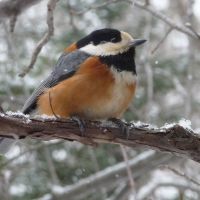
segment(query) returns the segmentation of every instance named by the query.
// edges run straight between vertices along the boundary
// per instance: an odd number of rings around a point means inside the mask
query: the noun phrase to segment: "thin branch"
[[[129,163],[129,161],[127,153],[125,146],[121,145],[120,146],[121,150],[125,163],[126,163],[127,173],[129,180],[131,191],[133,194],[135,191],[135,183],[133,178],[131,169]]]
[[[76,11],[75,9],[71,9],[71,13],[75,15],[82,15],[92,10],[95,10],[103,8],[111,4],[115,4],[121,2],[123,2],[131,4],[134,2],[131,0],[124,0],[126,1],[122,0],[109,0],[107,1],[106,1],[100,4],[94,5],[92,5],[83,9],[84,10]]]
[[[196,35],[198,39],[200,39],[200,35],[188,21],[185,25],[187,27]]]
[[[159,42],[153,49],[151,52],[151,54],[154,54],[157,49],[158,51],[158,49],[163,43],[171,32],[172,32],[173,28],[171,26],[168,31],[167,31],[163,37]]]
[[[178,154],[194,160],[200,163],[200,135],[199,135],[191,130],[178,124],[172,124],[165,127],[158,128],[137,126],[137,124],[126,123],[123,125],[128,126],[130,134],[127,140],[126,135],[122,134],[119,127],[113,126],[108,123],[103,123],[96,121],[86,121],[85,127],[86,126],[84,134],[81,133],[77,123],[72,120],[68,119],[59,119],[59,120],[54,117],[50,119],[38,118],[29,118],[23,115],[15,114],[10,115],[0,114],[0,137],[6,137],[13,138],[13,135],[18,135],[20,139],[27,137],[33,138],[37,138],[43,140],[48,139],[63,139],[71,141],[77,141],[81,143],[86,143],[84,142],[93,143],[109,143],[120,144],[131,147],[135,148],[135,145],[145,145],[160,150]]]
[[[19,15],[20,13],[33,5],[34,5],[40,2],[42,0],[9,0],[5,1],[1,1],[0,4],[0,18],[3,18],[15,16]]]
[[[46,32],[40,41],[39,41],[34,50],[32,55],[30,63],[27,67],[23,72],[19,74],[20,77],[24,77],[33,67],[35,63],[40,52],[45,45],[49,41],[51,37],[54,33],[54,12],[56,5],[56,3],[60,0],[49,0],[48,4],[47,5],[47,21],[48,29],[47,34]]]
[[[157,182],[151,186],[147,187],[149,188],[144,192],[146,193],[140,194],[137,196],[137,200],[146,200],[150,197],[152,196],[152,195],[158,188],[163,187],[174,187],[182,191],[189,190],[196,192],[199,196],[200,192],[200,191],[198,187],[191,186],[190,184],[182,183],[183,182],[179,182],[175,181],[177,182]]]
[[[13,33],[14,31],[15,26],[17,21],[17,15],[13,15],[10,19],[10,32]]]
[[[135,6],[139,8],[143,9],[150,13],[154,16],[161,20],[167,24],[172,28],[181,32],[193,38],[198,39],[198,37],[189,29],[184,26],[180,25],[178,25],[178,24],[174,22],[175,21],[171,19],[167,16],[160,12],[156,10],[151,6],[150,5],[146,5],[146,4],[138,0],[135,1]]]
[[[126,173],[126,164],[124,161],[113,166],[107,167],[107,168],[79,181],[75,184],[66,186],[62,188],[62,192],[59,194],[55,194],[51,196],[50,196],[49,200],[64,200],[69,199],[67,200],[76,199],[81,195],[86,196],[91,193],[96,191],[100,191],[98,190],[103,187],[107,187],[114,184],[118,184],[122,182],[124,179],[127,180]],[[168,162],[171,158],[171,156],[167,155],[164,157],[159,153],[155,153],[157,152],[151,150],[143,152],[136,157],[130,160],[129,161],[129,162],[131,169],[134,169],[135,173],[133,173],[133,178],[138,178],[147,172],[151,171],[156,168],[155,167],[159,165],[159,163],[164,163]]]
[[[163,165],[159,167],[162,169],[166,169],[171,171],[177,175],[186,179],[192,183],[198,186],[200,186],[200,183],[187,175],[186,174],[179,171],[167,165]]]

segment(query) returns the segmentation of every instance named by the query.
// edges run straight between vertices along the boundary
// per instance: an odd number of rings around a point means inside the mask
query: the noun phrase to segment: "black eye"
[[[108,41],[101,41],[100,44],[104,44]]]
[[[117,38],[111,38],[111,42],[117,42]]]

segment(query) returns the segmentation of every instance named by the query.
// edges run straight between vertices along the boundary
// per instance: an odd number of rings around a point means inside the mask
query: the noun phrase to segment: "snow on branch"
[[[196,161],[200,163],[200,135],[196,134],[188,125],[186,120],[178,124],[172,124],[159,128],[153,127],[149,125],[145,125],[140,123],[135,124],[133,123],[124,123],[129,129],[129,137],[121,133],[121,129],[115,125],[109,122],[85,121],[86,129],[83,135],[80,131],[79,127],[76,122],[70,119],[39,118],[30,118],[22,114],[8,112],[0,115],[0,137],[18,138],[23,139],[27,137],[44,140],[56,139],[63,139],[71,141],[76,141],[88,145],[96,145],[100,143],[105,143],[120,144],[134,148],[137,145],[145,145],[157,150],[164,151],[180,155]]]

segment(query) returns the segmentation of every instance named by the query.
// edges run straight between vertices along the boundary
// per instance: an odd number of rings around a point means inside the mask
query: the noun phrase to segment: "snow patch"
[[[44,114],[40,115],[36,115],[35,118],[37,118],[41,119],[45,121],[45,119],[48,120],[56,120],[57,119],[56,116],[51,116]],[[58,117],[59,117],[59,116],[58,115]]]
[[[60,195],[64,193],[66,190],[65,188],[59,185],[52,185],[52,188],[51,189],[54,194],[59,194],[57,195],[61,194]]]
[[[15,112],[9,111],[7,111],[6,114],[10,116],[20,117],[29,118],[29,115],[25,114],[27,115],[24,114],[20,111]]]
[[[191,124],[192,125],[190,120],[182,119],[177,123],[169,123],[171,124],[166,123],[165,125],[160,128],[164,129],[168,129],[174,127],[176,125],[178,125],[184,128],[185,129],[192,131],[194,130],[191,128]]]
[[[135,128],[133,127],[140,128],[146,128],[144,127],[152,129],[156,129],[159,128],[155,125],[150,124],[139,121],[136,122],[134,121],[129,122],[131,123],[131,128]]]
[[[52,195],[51,194],[47,194],[42,197],[36,200],[51,200],[52,199]]]
[[[54,150],[52,153],[52,155],[53,159],[59,162],[63,162],[62,161],[67,159],[67,155],[68,156],[66,151],[63,149],[59,149],[61,150]]]
[[[192,124],[190,120],[182,119],[178,122],[178,126],[179,125],[188,130],[194,131],[193,130],[191,127]]]
[[[27,190],[27,186],[23,184],[18,184],[16,185],[12,185],[10,188],[10,193],[13,195],[19,196],[23,196],[23,195]]]

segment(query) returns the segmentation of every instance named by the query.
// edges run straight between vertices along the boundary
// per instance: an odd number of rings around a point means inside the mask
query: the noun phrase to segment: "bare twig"
[[[57,174],[55,166],[51,157],[51,152],[50,154],[49,147],[46,145],[45,144],[43,148],[44,148],[45,159],[46,159],[49,172],[50,175],[52,180],[52,183],[56,185],[60,185],[60,181]]]
[[[200,35],[188,21],[185,25],[187,27],[196,35],[198,39],[200,39]]]
[[[106,1],[100,4],[96,5],[92,5],[88,7],[83,9],[84,10],[78,11],[74,10],[76,9],[71,9],[71,12],[75,15],[82,15],[86,13],[87,12],[92,11],[90,10],[95,10],[100,9],[107,6],[111,4],[115,4],[121,2],[123,2],[131,4],[134,2],[131,0],[124,0],[126,1],[122,0],[109,0],[107,1]]]
[[[182,177],[186,179],[194,184],[198,186],[200,186],[200,183],[197,181],[193,179],[184,173],[182,173],[179,171],[167,165],[163,165],[159,167],[162,169],[166,169],[171,171],[177,175]]]
[[[63,193],[53,195],[48,199],[51,200],[56,200],[77,199],[77,197],[82,196],[83,197],[96,190],[99,191],[99,188],[113,186],[114,184],[118,184],[124,180],[127,181],[126,172],[126,163],[122,162],[98,172],[86,178],[82,179],[78,182],[72,185],[69,185],[62,188]],[[136,157],[130,160],[129,161],[130,167],[133,168],[136,173],[133,173],[133,178],[137,178],[141,176],[145,173],[152,170],[161,163],[166,163],[167,161],[168,163],[171,158],[168,154],[164,157],[158,153],[154,153],[156,152],[149,150],[151,151],[146,151],[140,154]]]
[[[167,24],[172,28],[186,34],[187,35],[193,38],[198,39],[198,37],[189,29],[188,29],[184,26],[179,25],[176,23],[171,19],[167,16],[160,12],[156,10],[151,6],[150,5],[146,5],[146,4],[138,0],[135,1],[135,6],[137,7],[145,10],[152,14],[154,16],[163,21]]]
[[[54,12],[56,5],[56,3],[60,0],[49,0],[48,4],[47,5],[47,21],[48,29],[47,34],[46,32],[40,41],[39,41],[34,50],[32,56],[30,63],[26,69],[21,73],[19,75],[20,77],[24,77],[33,67],[35,63],[40,52],[44,46],[50,39],[51,37],[54,33]]]
[[[167,31],[163,37],[156,46],[152,49],[151,54],[155,53],[156,49],[157,51],[158,49],[163,43],[171,32],[172,32],[173,28],[171,26],[168,31]]]
[[[137,200],[147,200],[148,198],[148,197],[152,196],[152,195],[155,191],[161,187],[174,187],[181,191],[190,190],[196,192],[199,196],[200,192],[200,191],[198,187],[190,186],[192,185],[180,182],[160,182],[156,183],[148,188],[145,192],[146,193],[144,193],[140,195],[138,195]]]
[[[13,33],[14,31],[15,26],[17,21],[17,15],[13,15],[10,19],[10,32]]]
[[[1,1],[0,4],[0,18],[3,18],[15,16],[19,15],[21,12],[35,4],[39,3],[42,0],[8,0],[6,1]]]
[[[126,164],[127,172],[128,176],[131,189],[131,193],[134,193],[135,191],[135,184],[132,174],[131,169],[129,163],[128,154],[127,156],[126,148],[122,145],[120,145],[121,150],[124,160]]]

